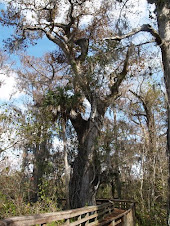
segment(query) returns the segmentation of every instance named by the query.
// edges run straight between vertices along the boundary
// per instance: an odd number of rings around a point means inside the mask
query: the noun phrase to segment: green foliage
[[[0,219],[5,218],[3,217],[10,215],[14,215],[15,217],[16,213],[17,213],[15,204],[11,201],[13,200],[9,200],[6,195],[4,195],[0,190],[0,210],[1,216],[0,214]]]
[[[111,199],[112,198],[111,193],[111,186],[108,185],[108,184],[104,184],[100,186],[97,194],[97,198],[102,198]]]
[[[51,212],[57,211],[56,204],[57,206],[57,199],[56,194],[57,190],[56,186],[53,185],[55,184],[51,184],[50,181],[51,180],[43,180],[41,185],[39,185],[39,201],[42,205],[43,203],[43,207],[42,211],[47,212],[49,212],[51,209]]]
[[[40,186],[40,190],[39,194],[40,198],[36,203],[30,203],[29,198],[31,190],[30,184],[28,180],[24,181],[22,180],[23,176],[24,175],[19,172],[14,173],[16,174],[10,175],[6,175],[4,172],[0,177],[0,219],[2,219],[14,216],[27,215],[31,215],[41,213],[50,212],[54,212],[59,211],[59,209],[57,205],[57,200],[56,191],[57,187],[53,184],[49,181],[44,180],[41,187]]]
[[[61,112],[67,112],[69,113],[71,109],[77,109],[77,108],[79,105],[81,97],[81,94],[79,93],[77,93],[73,95],[71,87],[67,86],[63,88],[61,87],[59,87],[55,90],[49,90],[46,95],[45,97],[44,104],[43,102],[44,107],[46,107],[50,105],[57,108],[58,107],[62,108],[58,111]]]
[[[166,213],[167,215],[166,209],[161,206],[160,203],[157,203],[155,207],[149,211],[146,208],[144,212],[141,212],[141,211],[138,206],[136,214],[137,220],[137,225],[142,226],[159,226],[166,225]]]

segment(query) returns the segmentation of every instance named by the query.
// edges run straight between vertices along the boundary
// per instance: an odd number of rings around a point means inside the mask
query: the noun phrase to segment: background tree
[[[108,39],[115,40],[122,40],[122,39],[130,37],[137,33],[142,31],[150,33],[155,39],[155,41],[160,48],[161,48],[162,58],[164,73],[164,78],[166,89],[167,95],[168,120],[167,141],[167,151],[168,159],[169,173],[170,171],[170,134],[169,130],[170,126],[170,112],[169,108],[170,104],[170,87],[169,89],[170,80],[169,76],[170,72],[170,63],[169,65],[170,59],[170,50],[169,46],[170,44],[169,37],[170,31],[169,20],[170,8],[170,4],[169,0],[148,0],[148,3],[156,5],[155,6],[155,12],[157,20],[158,30],[157,32],[150,24],[144,24],[139,28],[137,28],[125,35],[113,37]],[[168,193],[168,225],[170,225],[170,193]],[[170,179],[168,179],[168,189],[170,192]],[[127,0],[123,6],[122,10],[128,1]],[[150,13],[150,17],[152,17],[152,13]]]
[[[122,199],[133,198],[138,201],[137,210],[137,217],[139,225],[162,225],[166,224],[166,216],[167,176],[167,166],[166,162],[167,158],[165,151],[166,147],[165,143],[166,137],[166,106],[164,96],[160,91],[160,87],[155,84],[153,85],[148,78],[145,78],[139,86],[135,85],[133,91],[138,97],[134,96],[131,92],[126,93],[124,98],[123,96],[118,99],[117,111],[120,113],[117,116],[117,140],[116,145],[119,145],[118,159],[119,173],[119,179],[121,187],[121,195]],[[106,128],[103,133],[104,135],[101,139],[99,159],[102,160],[101,163],[105,180],[101,181],[98,193],[98,197],[103,197],[108,198],[112,197],[112,183],[109,182],[113,181],[116,188],[116,181],[114,181],[115,159],[115,149],[114,142],[115,126],[112,113],[112,120],[108,121]],[[150,139],[147,119],[145,109],[142,101],[138,99],[139,95],[147,103],[154,119],[154,128],[155,132],[153,134],[156,145],[154,147],[150,143]],[[115,197],[117,198],[117,192],[115,188]]]
[[[19,78],[18,79],[20,89],[25,91],[26,94],[30,96],[33,101],[32,107],[28,106],[29,110],[32,114],[32,118],[35,118],[35,124],[34,128],[38,129],[39,124],[39,133],[34,130],[34,134],[37,134],[37,145],[39,146],[41,143],[39,137],[43,136],[42,141],[48,143],[48,139],[60,139],[63,143],[64,159],[65,171],[64,175],[65,181],[65,185],[66,189],[65,194],[67,202],[67,208],[69,208],[69,190],[70,170],[70,166],[68,160],[67,129],[66,131],[67,123],[67,110],[72,107],[69,101],[69,96],[67,93],[68,90],[63,86],[67,77],[60,76],[61,71],[66,67],[56,64],[55,58],[56,54],[54,51],[53,53],[47,54],[42,58],[38,58],[26,56],[22,56],[22,61],[24,68],[18,71]],[[36,200],[37,202],[38,188],[42,184],[37,182],[43,179],[43,172],[46,168],[45,165],[49,165],[45,161],[43,157],[45,153],[47,159],[50,154],[49,150],[51,149],[50,146],[48,148],[37,151],[37,158],[36,158],[39,163],[37,169],[41,174],[37,177],[39,178],[34,187],[36,187],[37,192],[35,192],[36,196],[35,202]],[[45,134],[42,130],[44,124],[46,129]],[[41,168],[43,165],[43,171]],[[57,130],[59,131],[57,135]]]
[[[170,2],[167,0],[163,1],[155,0],[148,0],[148,3],[155,4],[155,9],[157,18],[159,35],[161,39],[161,43],[158,43],[160,46],[162,54],[162,59],[164,71],[164,77],[167,94],[168,100],[168,122],[167,141],[167,147],[168,163],[169,169],[168,188],[168,192],[169,190],[168,197],[168,225],[170,225],[170,84],[170,42],[169,38],[170,34],[169,17],[170,13]]]

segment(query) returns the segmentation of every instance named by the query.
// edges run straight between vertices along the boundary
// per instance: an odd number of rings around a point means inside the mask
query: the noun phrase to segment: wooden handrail
[[[56,212],[51,213],[39,214],[31,216],[24,216],[8,218],[0,221],[0,226],[11,226],[15,225],[16,226],[33,225],[37,225],[37,224],[41,225],[49,223],[58,221],[62,221],[62,225],[69,225],[73,226],[80,225],[84,223],[86,224],[84,225],[104,225],[103,221],[104,222],[114,222],[113,226],[114,225],[116,225],[124,220],[126,216],[130,213],[132,213],[134,206],[134,202],[125,200],[105,200],[105,203],[95,206],[90,206],[82,208],[75,209]],[[112,216],[112,214],[114,213],[115,203],[120,203],[128,208],[122,213],[117,216]],[[108,219],[104,221],[103,219],[110,216],[113,217]],[[103,200],[99,200],[97,201],[104,202],[104,200]],[[130,206],[131,207],[127,207],[129,202]],[[126,203],[126,205],[123,204]]]
[[[138,203],[134,200],[120,199],[97,199],[96,202],[102,201],[103,202],[108,202],[106,201],[110,202],[109,201],[117,202],[121,202],[134,203]],[[65,200],[64,198],[63,200]]]

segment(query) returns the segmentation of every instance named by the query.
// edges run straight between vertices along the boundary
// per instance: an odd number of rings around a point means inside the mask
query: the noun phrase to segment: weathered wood
[[[28,225],[43,224],[61,220],[68,219],[79,216],[79,215],[86,214],[90,212],[102,210],[102,209],[110,207],[111,205],[110,203],[106,203],[99,206],[91,206],[83,208],[73,209],[75,210],[68,210],[59,212],[40,214],[32,216],[28,216],[14,217],[6,219],[5,219],[2,221],[0,221],[0,225],[22,225]],[[83,220],[85,219],[86,218],[82,219]]]
[[[129,226],[134,226],[135,224],[134,223],[133,214],[133,210],[132,210],[125,216],[127,216],[126,220],[126,224]]]
[[[97,199],[96,202],[103,202],[101,203],[105,202],[104,203],[112,201],[112,202],[116,203],[117,202],[121,202],[132,203],[136,203],[136,201],[135,200],[131,200],[123,199],[124,200],[120,199]],[[63,198],[62,200],[64,200]]]
[[[97,218],[97,214],[93,214],[95,215],[88,216],[84,218],[80,219],[82,220],[76,220],[78,221],[68,224],[71,226],[75,226],[85,222],[87,222],[91,219],[95,218],[96,216]],[[84,225],[89,225],[89,222],[88,224],[84,223],[86,224]]]
[[[124,221],[124,225],[133,226],[134,224],[134,203],[131,201],[129,202],[125,200],[116,200],[114,203],[114,200],[111,201],[107,200],[107,202],[102,204],[98,206],[92,206],[81,208],[71,210],[67,210],[58,212],[51,213],[39,214],[32,216],[28,216],[14,217],[6,219],[0,221],[0,226],[22,226],[37,225],[37,224],[41,225],[53,222],[60,221],[66,221],[61,225],[69,225],[73,226],[80,225],[85,222],[85,225],[104,225],[108,223],[112,225],[116,225]],[[112,214],[118,210],[114,208],[114,204],[116,202],[119,206],[119,204],[124,205],[127,207],[130,202],[130,208],[127,210],[119,210],[120,214],[117,216],[114,214]],[[71,219],[76,221],[72,222],[71,223]]]

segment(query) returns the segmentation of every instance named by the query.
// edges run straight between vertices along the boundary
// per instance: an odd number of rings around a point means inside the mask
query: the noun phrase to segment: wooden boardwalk
[[[100,226],[104,225],[105,226],[110,225],[108,226],[113,225],[113,219],[118,219],[116,218],[120,216],[120,215],[125,213],[127,211],[125,210],[114,208],[114,211],[109,215],[103,218],[98,225]],[[121,225],[121,221],[119,220],[117,220],[115,225]]]
[[[50,213],[40,214],[30,216],[26,216],[14,217],[6,219],[0,221],[0,226],[23,226],[40,225],[44,225],[56,222],[56,225],[68,225],[72,226],[83,225],[81,226],[88,225],[96,225],[101,226],[106,225],[130,226],[134,226],[135,224],[134,213],[135,215],[135,204],[133,201],[121,200],[99,200],[97,201],[100,205],[81,208]]]

